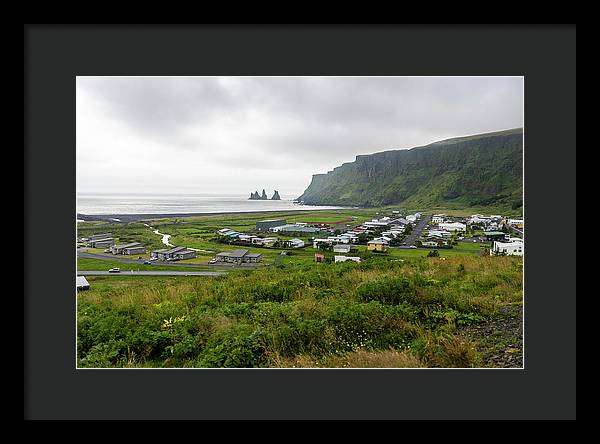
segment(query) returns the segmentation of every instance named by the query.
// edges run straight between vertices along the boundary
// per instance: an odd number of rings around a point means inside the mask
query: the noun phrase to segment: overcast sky
[[[523,83],[520,77],[178,77],[76,77],[77,117],[77,187],[79,192],[97,192],[233,194],[245,194],[265,188],[269,197],[276,188],[283,197],[297,198],[310,183],[313,174],[324,173],[345,162],[353,161],[357,155],[393,149],[407,149],[448,138],[514,128],[523,126]]]

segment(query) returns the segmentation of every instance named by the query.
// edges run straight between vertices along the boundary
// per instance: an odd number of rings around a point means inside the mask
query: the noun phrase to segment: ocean
[[[332,209],[346,208],[333,206],[311,206],[294,203],[292,197],[281,196],[282,200],[248,200],[249,195],[213,195],[191,194],[101,194],[79,193],[77,197],[77,213],[89,215],[145,214],[209,213],[240,212],[271,211]]]

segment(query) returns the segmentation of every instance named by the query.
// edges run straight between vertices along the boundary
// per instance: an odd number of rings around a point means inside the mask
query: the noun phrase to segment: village
[[[445,214],[426,215],[420,212],[404,215],[395,209],[368,220],[356,224],[351,220],[344,224],[336,224],[300,222],[288,223],[287,219],[267,219],[257,221],[253,229],[240,231],[225,227],[215,230],[213,240],[218,243],[236,247],[232,250],[220,251],[207,261],[206,265],[226,264],[236,266],[262,264],[264,255],[255,249],[281,250],[282,256],[293,250],[314,251],[313,260],[317,262],[343,262],[348,261],[361,262],[364,251],[382,256],[392,249],[429,250],[431,256],[436,256],[439,250],[451,250],[456,246],[471,243],[482,249],[483,254],[493,255],[524,256],[523,220],[494,215],[475,214],[468,217],[449,216]],[[142,259],[142,255],[147,256],[147,248],[140,242],[117,243],[112,233],[101,233],[78,239],[78,246],[103,250],[104,255],[119,256],[132,256]],[[197,257],[197,249],[180,246],[151,250],[143,264],[186,261]]]

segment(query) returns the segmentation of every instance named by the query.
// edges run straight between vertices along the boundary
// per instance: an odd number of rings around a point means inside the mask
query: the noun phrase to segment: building
[[[387,228],[390,224],[390,222],[384,222],[373,219],[375,220],[365,222],[362,224],[364,227],[371,228]]]
[[[128,255],[135,254],[142,254],[146,252],[145,247],[141,243],[137,242],[133,242],[131,243],[118,245],[114,245],[110,248],[113,255],[114,254],[124,254]]]
[[[259,231],[267,231],[271,228],[273,227],[282,226],[287,224],[287,221],[282,219],[268,219],[270,220],[265,220],[256,222],[256,230]]]
[[[294,248],[301,248],[305,246],[305,242],[303,240],[294,238],[295,239],[286,240],[281,242],[287,247]]]
[[[351,245],[347,244],[338,244],[333,246],[333,251],[336,253],[346,253],[350,252],[351,248]]]
[[[522,219],[508,219],[507,223],[511,226],[517,228],[522,229],[524,225],[524,220]]]
[[[450,231],[440,230],[430,230],[429,229],[428,234],[430,237],[438,236],[443,238],[447,238],[452,236],[452,234]]]
[[[76,276],[76,289],[79,290],[86,290],[90,289],[90,285],[89,283],[84,276]]]
[[[524,242],[504,242],[494,241],[492,248],[490,251],[490,255],[496,255],[519,256],[523,256],[524,250]]]
[[[340,256],[336,255],[335,257],[334,255],[334,262],[338,262],[353,261],[355,262],[360,263],[361,261],[360,257],[356,257]]]
[[[325,260],[325,256],[322,254],[316,253],[314,254],[315,262],[324,262]]]
[[[383,252],[387,251],[388,247],[388,243],[386,241],[382,240],[372,240],[367,243],[367,250],[372,251],[378,251]]]
[[[151,254],[151,258],[159,260],[177,260],[188,259],[196,257],[196,252],[185,247],[175,247],[170,249],[166,249],[154,250]]]
[[[181,260],[192,259],[196,257],[197,255],[196,251],[192,250],[185,248],[187,249],[176,251],[178,252],[173,253],[173,259],[176,260]]]
[[[444,222],[444,221],[447,216],[446,214],[437,214],[432,216],[431,221],[434,224],[438,224]]]
[[[223,252],[217,254],[214,259],[218,262],[233,263],[237,264],[248,263],[256,263],[262,261],[262,254],[251,253],[247,250],[242,249],[234,250],[233,251]]]
[[[253,244],[260,245],[266,247],[271,247],[278,241],[278,237],[267,237],[263,238],[257,237],[251,240],[252,245]]]
[[[114,244],[114,239],[112,238],[99,238],[101,239],[90,240],[87,242],[87,246],[93,248],[109,248],[113,246]]]
[[[510,236],[506,233],[499,231],[484,231],[484,237],[485,235],[487,241],[501,241],[508,240]]]
[[[297,224],[284,224],[286,225],[277,226],[269,228],[269,231],[276,232],[285,232],[296,233],[294,232],[303,233],[316,233],[320,231],[318,228],[310,227],[305,225]]]
[[[466,229],[466,224],[459,222],[443,222],[438,224],[438,227],[443,230],[452,231],[465,231]]]

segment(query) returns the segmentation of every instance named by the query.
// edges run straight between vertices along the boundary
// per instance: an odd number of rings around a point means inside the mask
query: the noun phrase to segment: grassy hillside
[[[395,150],[360,156],[353,162],[346,163],[325,174],[314,175],[311,183],[299,199],[307,204],[326,205],[382,206],[396,204],[407,207],[452,209],[471,208],[492,208],[496,211],[522,211],[522,189],[523,129],[515,129],[447,140],[408,150]]]
[[[218,277],[188,278],[164,278],[90,277],[91,290],[78,293],[78,329],[77,353],[79,367],[465,367],[496,366],[491,356],[515,343],[515,339],[485,334],[482,342],[473,332],[486,331],[484,326],[503,321],[510,306],[519,312],[522,305],[522,258],[458,256],[443,258],[407,258],[401,262],[372,258],[361,263],[315,264],[294,262],[294,257],[286,258],[280,265]]]

